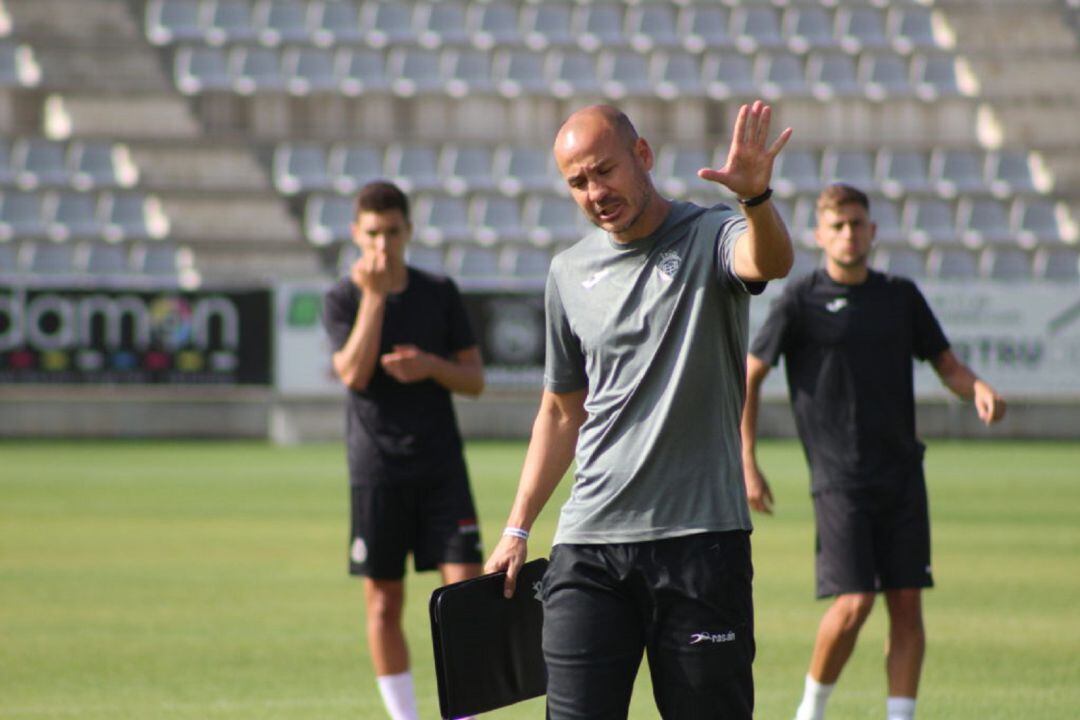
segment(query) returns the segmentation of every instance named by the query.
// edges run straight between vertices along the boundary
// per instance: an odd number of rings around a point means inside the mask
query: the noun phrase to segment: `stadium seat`
[[[774,101],[783,98],[797,98],[809,95],[810,87],[806,80],[806,73],[802,58],[784,51],[771,53],[759,53],[755,62],[755,80],[763,98]]]
[[[291,94],[301,96],[313,93],[337,91],[339,83],[335,68],[335,59],[331,50],[311,47],[294,47],[286,50],[283,55],[282,62],[286,85]]]
[[[498,0],[470,5],[468,13],[468,24],[471,31],[471,40],[474,46],[481,50],[490,50],[496,47],[511,47],[521,44],[522,40],[518,27],[518,12],[515,6]]]
[[[927,260],[928,276],[938,279],[949,280],[970,280],[977,279],[979,275],[978,261],[973,253],[966,249],[955,247],[935,247],[930,249]]]
[[[653,92],[654,86],[649,77],[648,59],[643,55],[633,51],[626,50],[601,53],[598,63],[599,78],[605,94],[611,99],[618,100],[628,97],[648,95]]]
[[[327,170],[327,160],[325,151],[321,145],[305,143],[306,144],[286,144],[276,147],[272,162],[272,175],[275,188],[284,195],[293,195],[298,193],[330,190],[331,182]]]
[[[410,243],[406,250],[406,263],[415,268],[431,273],[441,275],[445,274],[445,264],[442,250],[438,248],[427,247]]]
[[[194,261],[190,248],[175,245],[169,242],[137,243],[132,249],[130,257],[131,268],[134,273],[161,278],[174,278],[186,271],[194,270]]]
[[[577,96],[597,94],[601,89],[598,77],[595,56],[584,51],[572,49],[549,51],[546,63],[551,93],[556,97],[565,99]]]
[[[853,5],[840,7],[836,12],[836,32],[844,51],[854,54],[865,51],[883,50],[889,47],[882,11],[873,7]]]
[[[957,225],[960,231],[962,241],[970,247],[980,247],[984,245],[1016,244],[1010,227],[1008,213],[1004,205],[996,199],[963,197],[959,200],[957,208]]]
[[[353,221],[353,201],[349,198],[338,196],[312,194],[307,198],[304,211],[304,231],[308,241],[317,246],[327,246],[337,242],[347,242],[351,240],[350,226]]]
[[[527,231],[529,240],[536,245],[544,247],[563,244],[575,241],[584,235],[581,211],[572,199],[544,194],[534,194],[526,199],[523,210],[523,224]]]
[[[819,191],[821,184],[819,163],[817,154],[811,150],[787,147],[776,159],[773,172],[773,187],[778,194],[784,197],[788,197],[802,193],[813,193]]]
[[[373,146],[345,144],[332,147],[328,155],[326,168],[331,182],[337,192],[344,194],[352,194],[365,184],[384,176],[383,153]]]
[[[103,227],[97,216],[97,197],[88,193],[61,192],[45,203],[45,215],[47,219],[47,232],[50,239],[56,242],[98,238],[103,232]]]
[[[946,201],[938,199],[909,199],[905,204],[903,215],[903,222],[909,241],[915,246],[921,248],[941,244],[956,242],[956,224],[952,205]]]
[[[146,36],[150,43],[160,46],[181,42],[201,41],[205,35],[199,20],[199,0],[150,0],[146,7],[144,24]]]
[[[787,219],[789,223],[789,231],[794,242],[808,248],[817,248],[816,233],[817,226],[816,207],[816,197],[808,195],[803,195],[793,200],[790,215]]]
[[[368,2],[364,4],[361,16],[361,27],[368,29],[364,39],[373,48],[402,47],[414,44],[418,39],[413,25],[411,12],[414,7],[413,3],[381,2]]]
[[[251,42],[257,38],[252,22],[250,6],[246,0],[209,0],[209,20],[206,27],[204,37],[208,44],[218,46],[228,44]]]
[[[129,249],[126,245],[97,242],[92,242],[79,246],[76,250],[76,268],[92,276],[125,276],[130,273],[129,260]]]
[[[42,196],[37,192],[14,191],[6,191],[0,198],[0,241],[9,241],[15,239],[44,237],[46,233],[42,203]]]
[[[926,265],[926,259],[922,252],[911,248],[895,247],[885,248],[881,247],[874,252],[873,266],[880,271],[896,276],[917,280],[923,279],[927,276]]]
[[[1033,275],[1036,279],[1057,282],[1080,282],[1080,251],[1074,248],[1052,247],[1042,247],[1035,251]]]
[[[525,95],[545,93],[548,87],[545,78],[543,54],[525,50],[496,51],[493,64],[493,71],[498,91],[507,98],[515,98]]]
[[[10,281],[20,276],[20,271],[18,247],[12,243],[0,243],[0,281]]]
[[[442,187],[438,171],[438,153],[432,145],[417,143],[397,143],[388,147],[385,158],[386,172],[392,182],[397,183],[405,193],[430,191]]]
[[[68,150],[68,164],[71,170],[71,185],[76,189],[82,191],[99,188],[133,187],[138,179],[138,171],[133,162],[126,146],[97,141],[73,143]]]
[[[5,139],[0,138],[0,188],[7,187],[15,184],[17,175],[11,163],[11,158],[10,147]]]
[[[697,177],[698,169],[712,166],[713,158],[709,152],[699,147],[682,147],[671,145],[664,145],[657,154],[655,176],[660,187],[664,193],[673,198],[682,199],[696,193],[704,193],[710,190],[715,191],[715,184]]]
[[[443,0],[439,2],[424,5],[417,9],[416,25],[418,33],[417,40],[421,46],[431,49],[443,47],[458,47],[468,43],[470,35],[467,25],[466,10],[464,4],[451,0]]]
[[[807,79],[810,91],[816,99],[821,101],[858,95],[861,91],[855,60],[849,55],[839,52],[811,52],[807,58]]]
[[[697,56],[678,51],[666,52],[652,53],[650,64],[650,78],[657,95],[664,100],[671,100],[681,97],[697,97],[703,95],[703,86],[701,80],[701,67]]]
[[[769,5],[738,5],[733,11],[731,17],[731,34],[739,51],[745,53],[753,53],[760,49],[777,49],[785,44],[781,33],[779,12]]]
[[[911,73],[916,94],[919,98],[925,101],[932,101],[942,97],[954,97],[962,94],[957,73],[955,56],[937,53],[932,55],[922,54],[914,56],[911,61]]]
[[[28,272],[33,275],[49,276],[72,275],[76,273],[76,259],[75,246],[70,243],[33,242],[24,243],[20,251],[23,256],[19,264]]]
[[[756,92],[751,61],[747,56],[735,52],[715,53],[709,52],[704,55],[702,73],[706,92],[712,100],[725,100],[750,96]]]
[[[1019,244],[1024,247],[1031,248],[1038,244],[1074,243],[1078,238],[1076,223],[1072,221],[1065,205],[1045,198],[1018,198],[1013,203],[1010,213],[1010,225]]]
[[[822,162],[822,176],[825,183],[843,182],[854,186],[865,192],[870,192],[876,188],[877,184],[874,171],[874,157],[871,152],[864,150],[829,148],[823,153]]]
[[[12,150],[12,163],[16,173],[16,180],[19,187],[27,190],[46,187],[59,187],[69,185],[71,177],[65,158],[66,147],[63,143],[36,138],[16,140]]]
[[[323,0],[319,2],[314,2],[309,10],[310,34],[313,43],[320,47],[328,47],[354,45],[362,42],[366,36],[361,29],[357,6],[351,2],[342,2],[338,0]]]
[[[183,47],[178,50],[174,62],[174,81],[179,91],[187,95],[195,95],[203,92],[228,90],[232,86],[227,57],[224,50],[216,48],[195,46],[197,47]]]
[[[232,83],[234,91],[242,95],[251,95],[257,92],[277,92],[285,90],[285,78],[282,72],[281,59],[278,52],[267,48],[242,46],[233,49],[230,53],[230,64],[232,71]]]
[[[292,43],[305,43],[310,40],[307,25],[307,14],[310,6],[297,0],[257,0],[252,13],[252,24],[259,42],[264,45],[271,47]]]
[[[164,214],[157,198],[137,193],[112,193],[102,197],[100,215],[104,224],[102,234],[105,240],[112,242],[132,240],[161,239],[167,235],[169,228],[168,218]]]
[[[912,194],[928,193],[931,189],[929,181],[926,154],[918,150],[885,149],[878,154],[876,170],[877,184],[888,197],[895,198]]]
[[[387,73],[391,83],[391,87],[396,95],[407,98],[420,94],[434,93],[442,90],[443,86],[440,65],[440,56],[437,51],[412,47],[396,47],[389,52],[387,59]]]
[[[676,47],[680,44],[678,35],[675,8],[667,3],[661,4],[646,4],[630,7],[626,13],[626,26],[631,46],[640,53],[647,53],[657,49],[668,49]]]
[[[904,233],[900,209],[897,201],[882,197],[872,197],[870,203],[871,219],[877,226],[875,241],[879,246],[888,246],[906,244],[908,240]]]
[[[934,36],[933,27],[932,10],[926,7],[909,5],[901,7],[895,7],[890,10],[887,20],[887,33],[895,50],[900,53],[908,54],[915,50],[923,50],[935,48],[937,44]]]
[[[1002,150],[989,153],[987,160],[987,176],[993,193],[1001,198],[1019,194],[1037,193],[1031,166],[1031,159],[1028,152],[1023,150]]]
[[[680,12],[678,27],[683,47],[690,52],[695,53],[733,47],[733,41],[728,31],[730,20],[730,11],[725,7],[701,4],[690,4]]]
[[[380,51],[365,49],[341,49],[336,54],[336,73],[340,79],[341,90],[345,95],[356,97],[364,94],[382,92],[389,88],[383,56]]]
[[[552,191],[556,188],[563,188],[563,182],[556,176],[550,151],[546,148],[518,146],[503,146],[497,150],[495,156],[494,175],[497,179],[499,190],[506,195],[515,196],[524,192]]]
[[[943,197],[954,198],[961,194],[977,194],[986,193],[989,189],[984,178],[985,157],[980,150],[952,149],[938,148],[931,152],[929,164],[929,178],[937,193]]]
[[[782,32],[788,48],[795,53],[804,54],[812,50],[827,50],[839,47],[833,31],[833,16],[826,8],[809,5],[789,7],[784,13],[782,24]]]
[[[0,87],[34,87],[38,85],[41,79],[41,68],[37,63],[31,47],[27,45],[19,45],[6,41],[0,41]]]
[[[910,96],[913,90],[909,77],[909,67],[906,59],[893,53],[863,53],[858,64],[858,75],[860,83],[867,98],[878,102],[890,99]]]
[[[500,255],[501,274],[510,276],[516,279],[524,281],[532,281],[538,284],[546,279],[550,265],[551,257],[548,251],[539,248],[510,246],[503,249]]]
[[[574,20],[575,36],[580,47],[590,53],[603,49],[616,49],[627,45],[628,41],[622,30],[624,23],[623,9],[621,4],[609,2],[598,2],[581,5],[576,9]]]
[[[548,48],[569,46],[576,41],[572,30],[573,8],[568,2],[545,2],[524,5],[521,10],[522,39],[526,46],[535,51],[540,51]]]
[[[468,193],[491,192],[497,188],[492,170],[493,166],[493,151],[490,147],[475,145],[448,145],[443,147],[439,159],[439,172],[444,189],[451,195],[462,196]]]
[[[997,247],[984,250],[980,258],[980,273],[983,278],[1000,281],[1029,281],[1032,277],[1032,256],[1026,251],[1015,247],[1009,248]]]
[[[470,95],[488,94],[494,91],[493,71],[491,65],[491,56],[489,52],[472,49],[453,49],[445,52],[443,59],[445,75],[445,90],[451,97],[464,98]]]
[[[473,238],[473,231],[470,225],[468,207],[464,199],[439,195],[420,196],[416,203],[417,237],[423,243],[436,246],[454,243],[471,242]]]
[[[495,195],[482,195],[474,198],[470,205],[470,211],[475,241],[482,245],[520,243],[526,235],[521,219],[521,209],[516,199]]]
[[[499,266],[498,252],[491,248],[472,246],[457,246],[450,249],[447,254],[447,269],[452,276],[468,281],[476,281],[481,283],[496,280],[502,276]]]

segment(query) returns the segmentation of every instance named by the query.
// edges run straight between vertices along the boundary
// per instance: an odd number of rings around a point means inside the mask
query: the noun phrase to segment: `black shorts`
[[[752,570],[749,533],[740,531],[700,534],[640,543],[554,546],[543,584],[544,614],[543,649],[548,671],[548,717],[554,720],[585,718],[592,720],[625,719],[642,654],[647,650],[655,700],[661,716],[668,719],[699,718],[751,719],[754,702],[752,664],[755,653],[752,600]]]
[[[396,580],[404,577],[406,557],[412,551],[415,570],[420,571],[431,570],[444,563],[480,563],[483,557],[478,523],[466,473],[462,470],[439,478],[422,482],[351,485],[351,526],[349,552],[349,573],[377,579]]]
[[[822,598],[848,593],[874,592],[893,589],[933,587],[930,557],[930,532],[926,485],[920,469],[908,479],[889,486],[828,490],[815,494],[814,501],[817,534],[816,547],[817,597]]]

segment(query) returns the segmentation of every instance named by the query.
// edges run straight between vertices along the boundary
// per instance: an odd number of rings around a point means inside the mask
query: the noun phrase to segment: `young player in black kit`
[[[916,436],[912,357],[930,362],[945,386],[958,396],[973,401],[980,420],[989,425],[1004,416],[1005,402],[954,355],[940,326],[918,288],[911,281],[869,270],[868,259],[875,231],[865,193],[839,183],[826,188],[817,200],[817,241],[825,256],[825,267],[791,282],[774,304],[748,355],[747,395],[742,426],[745,482],[751,508],[769,514],[774,499],[754,455],[761,382],[783,354],[796,424],[810,466],[817,535],[817,596],[835,598],[820,624],[797,720],[823,720],[826,700],[853,648],[878,592],[885,594],[890,623],[887,651],[888,720],[912,719],[925,645],[920,589],[932,586],[928,509],[922,465],[924,448]]]
[[[408,200],[397,186],[375,181],[359,191],[352,234],[362,253],[347,277],[336,283],[325,296],[324,322],[334,347],[333,368],[348,389],[346,436],[352,511],[350,573],[364,576],[368,640],[380,691],[391,719],[410,720],[417,717],[408,653],[401,625],[406,555],[411,551],[417,571],[439,568],[444,584],[478,576],[482,554],[478,527],[450,393],[479,395],[484,383],[481,359],[459,292],[452,281],[405,265],[405,248],[412,232]]]

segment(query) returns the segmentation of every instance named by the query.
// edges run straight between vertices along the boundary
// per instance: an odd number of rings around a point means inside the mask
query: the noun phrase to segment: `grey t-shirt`
[[[546,289],[546,389],[559,394],[587,388],[587,418],[581,428],[576,449],[577,469],[570,499],[563,505],[554,542],[579,544],[635,542],[707,532],[752,528],[743,483],[739,426],[744,395],[749,296],[764,289],[759,282],[748,288],[734,273],[731,260],[735,240],[746,228],[745,218],[723,205],[706,209],[690,203],[673,202],[668,216],[651,236],[619,245],[598,229],[553,259]]]

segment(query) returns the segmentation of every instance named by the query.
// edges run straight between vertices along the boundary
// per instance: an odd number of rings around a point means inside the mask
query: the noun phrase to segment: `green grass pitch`
[[[282,449],[259,443],[0,442],[0,718],[108,720],[383,718],[363,640],[361,584],[345,575],[346,503],[343,450],[338,444]],[[1080,444],[934,442],[928,456],[937,588],[925,596],[929,644],[919,711],[921,720],[1064,720],[1080,713]],[[812,528],[805,467],[799,447],[791,442],[768,442],[760,453],[779,500],[776,517],[758,519],[754,540],[756,572],[758,718],[788,720],[797,702],[816,624],[825,605],[812,599]],[[520,443],[473,442],[468,455],[488,550],[497,537],[513,494],[525,446]],[[833,719],[882,717],[884,612],[877,608],[830,704]],[[407,623],[423,717],[438,716],[425,607],[436,576],[427,574],[408,579]],[[531,550],[546,555],[558,510],[570,483],[566,480],[537,525]],[[644,667],[633,700],[631,718],[656,717]],[[493,718],[543,717],[543,702],[537,700],[489,715]]]

